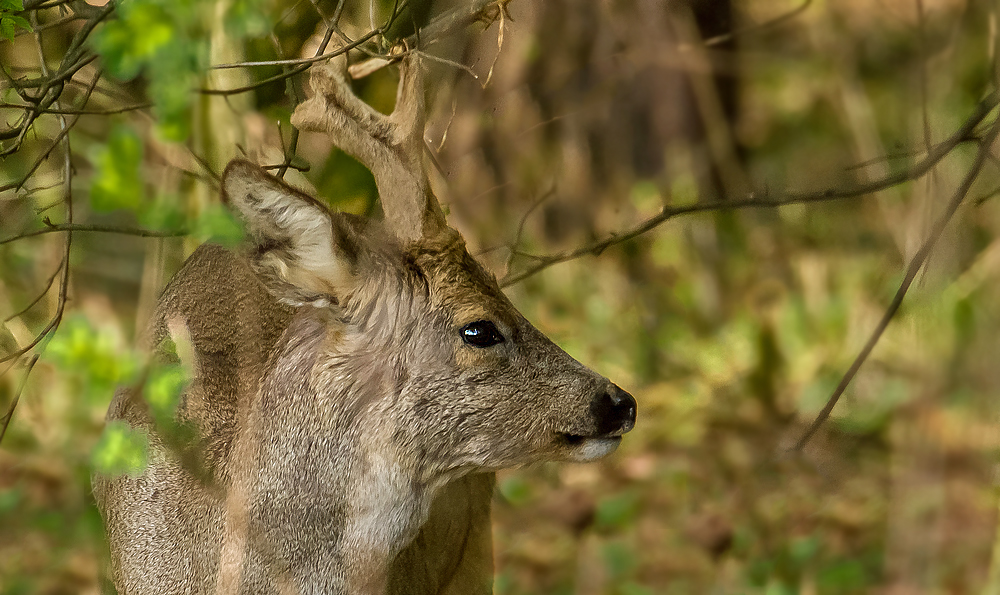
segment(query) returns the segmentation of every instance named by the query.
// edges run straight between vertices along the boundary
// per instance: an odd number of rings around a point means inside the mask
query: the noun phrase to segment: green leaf
[[[111,133],[107,144],[98,152],[93,161],[97,171],[91,187],[91,204],[94,209],[100,211],[110,211],[123,208],[135,210],[139,205],[144,189],[140,174],[140,168],[143,157],[142,141],[134,131],[124,126],[116,126]]]
[[[603,545],[601,549],[606,567],[614,582],[621,582],[623,578],[631,573],[637,565],[637,558],[636,553],[624,543],[620,542],[610,542]]]
[[[209,241],[231,247],[238,245],[243,239],[243,230],[242,226],[228,209],[219,203],[211,206],[196,220],[193,235],[203,241]]]
[[[270,29],[271,25],[265,15],[265,8],[262,0],[234,0],[227,11],[224,22],[227,31],[239,37],[261,37],[267,34]]]
[[[521,477],[517,476],[512,476],[503,480],[499,485],[499,491],[513,507],[520,507],[527,503],[532,497],[532,492],[531,485]]]
[[[161,194],[155,200],[140,211],[138,218],[140,225],[145,228],[158,230],[171,231],[182,229],[185,225],[185,218],[180,206],[178,197],[171,194]]]
[[[1,36],[11,41],[14,39],[14,20],[10,17],[5,15],[0,17],[0,36]]]
[[[181,365],[172,365],[165,367],[157,368],[151,372],[145,387],[145,396],[155,416],[162,418],[168,418],[172,417],[180,398],[182,392],[189,380],[186,372]]]
[[[174,22],[164,8],[148,2],[130,2],[120,6],[119,19],[108,23],[92,36],[92,42],[103,59],[103,64],[113,76],[126,81],[136,77],[144,66],[162,49],[166,47],[176,38],[177,34]]]
[[[44,356],[46,360],[50,361],[69,378],[79,383],[85,394],[95,398],[106,399],[118,384],[130,382],[138,370],[138,364],[135,356],[121,345],[114,333],[106,329],[96,330],[85,317],[77,316],[65,320],[46,348]]]
[[[134,429],[125,422],[119,420],[109,422],[106,426],[100,440],[93,450],[91,459],[94,469],[98,472],[113,476],[127,474],[133,476],[137,476],[143,473],[147,465],[148,459],[148,435],[144,430]]]
[[[789,546],[789,553],[793,561],[800,567],[804,566],[816,557],[822,546],[821,540],[813,535],[809,537],[801,538],[792,540]]]
[[[631,524],[638,515],[640,507],[639,493],[630,491],[604,500],[599,504],[595,513],[595,522],[597,526],[605,528],[616,528],[620,529]]]
[[[20,489],[15,488],[4,491],[0,491],[0,515],[6,515],[16,510],[23,500],[23,495]]]
[[[160,0],[130,0],[119,5],[118,20],[107,23],[92,36],[92,44],[111,74],[120,80],[130,80],[143,73],[149,83],[147,89],[157,120],[157,131],[162,139],[180,142],[190,135],[190,109],[196,94],[191,91],[196,87],[208,58],[209,27],[205,24],[209,13],[206,4],[177,0],[171,3]]]
[[[13,13],[23,11],[23,4],[22,0],[0,0],[0,37],[13,41],[15,34],[15,29],[20,28],[29,31],[33,31],[31,24],[24,18]]]
[[[33,29],[30,23],[25,18],[15,15],[8,17],[13,20],[15,25],[32,33]]]
[[[868,584],[867,572],[862,562],[855,560],[839,560],[818,571],[817,578],[818,586],[823,590],[829,590],[837,592],[855,592],[859,591]]]
[[[149,93],[154,103],[154,112],[157,118],[157,131],[162,139],[177,142],[183,142],[190,134],[191,120],[192,90],[197,86],[197,78],[194,74],[194,66],[188,62],[183,54],[158,59],[151,64]]]

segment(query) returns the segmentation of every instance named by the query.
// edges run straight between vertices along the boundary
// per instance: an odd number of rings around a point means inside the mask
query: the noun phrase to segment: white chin
[[[606,456],[615,451],[622,440],[621,435],[616,437],[598,438],[587,438],[570,448],[567,453],[566,460],[574,462],[586,462],[596,460]]]

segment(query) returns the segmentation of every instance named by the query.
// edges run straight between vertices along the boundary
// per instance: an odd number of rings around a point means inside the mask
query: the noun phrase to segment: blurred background
[[[144,365],[135,343],[165,283],[201,241],[237,242],[241,232],[218,202],[218,176],[230,158],[245,155],[346,212],[378,213],[371,174],[319,134],[294,132],[288,115],[310,93],[303,62],[212,69],[214,65],[308,58],[369,35],[350,62],[372,73],[354,82],[357,93],[383,112],[392,110],[398,73],[371,61],[403,38],[429,56],[428,168],[447,215],[528,319],[576,357],[636,395],[640,421],[615,455],[594,465],[551,464],[501,473],[494,502],[495,590],[500,595],[555,594],[1000,594],[996,475],[1000,416],[1000,215],[997,156],[982,138],[995,131],[997,6],[986,0],[568,0],[479,2],[476,22],[446,31],[434,27],[461,2],[318,0],[0,0],[0,415],[0,506],[0,593],[96,593],[101,588],[103,536],[88,482],[91,472],[134,471],[144,464],[141,437],[104,429],[103,417],[115,386],[136,380]],[[802,449],[794,448],[883,317],[925,241],[942,221],[950,221],[895,316],[827,421]]]

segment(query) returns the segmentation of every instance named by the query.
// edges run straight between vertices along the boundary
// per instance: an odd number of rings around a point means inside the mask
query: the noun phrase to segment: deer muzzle
[[[613,452],[621,442],[622,436],[634,427],[636,419],[636,401],[630,394],[616,385],[610,383],[596,393],[589,405],[589,412],[593,422],[593,429],[584,434],[569,432],[559,432],[559,439],[569,450],[568,459],[580,462],[598,459]]]

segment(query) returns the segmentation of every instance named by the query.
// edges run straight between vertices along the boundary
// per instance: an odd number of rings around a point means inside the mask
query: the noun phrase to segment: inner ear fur
[[[284,302],[295,306],[307,304],[322,305],[336,301],[353,290],[356,284],[355,268],[359,257],[360,239],[346,215],[332,212],[316,199],[272,176],[256,165],[242,160],[235,160],[227,166],[222,178],[222,200],[242,219],[251,243],[248,247],[248,256],[251,266],[271,293]]]

